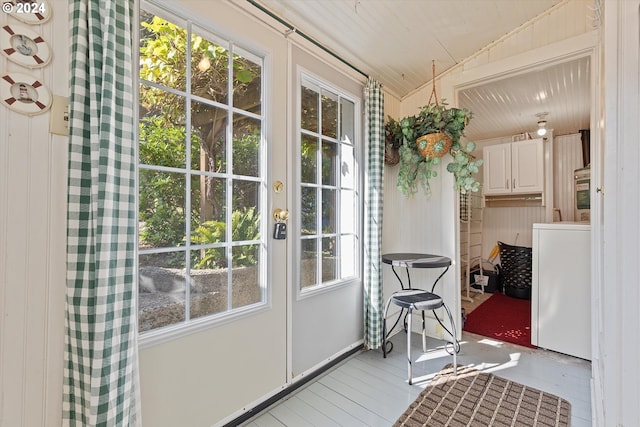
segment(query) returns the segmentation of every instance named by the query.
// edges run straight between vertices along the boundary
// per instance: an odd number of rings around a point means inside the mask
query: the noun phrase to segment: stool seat
[[[443,306],[443,301],[440,296],[430,292],[422,290],[406,290],[408,291],[398,292],[391,297],[394,304],[402,308],[416,310],[434,310]]]

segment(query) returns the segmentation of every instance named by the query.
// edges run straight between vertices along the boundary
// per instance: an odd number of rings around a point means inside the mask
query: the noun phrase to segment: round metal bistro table
[[[401,290],[394,292],[386,303],[383,316],[383,358],[393,349],[392,343],[388,341],[388,337],[406,310],[405,319],[407,335],[408,379],[409,385],[413,382],[412,369],[411,342],[412,318],[412,310],[421,310],[422,318],[422,340],[423,352],[426,352],[426,345],[425,310],[435,310],[441,307],[445,308],[450,324],[450,331],[442,323],[434,311],[437,320],[442,326],[453,338],[453,354],[454,376],[457,371],[457,363],[456,356],[459,349],[453,317],[449,309],[444,303],[441,297],[433,292],[437,284],[448,270],[452,262],[450,258],[439,255],[419,253],[391,253],[382,255],[383,263],[391,265],[393,271],[401,286]],[[445,268],[433,283],[430,291],[413,288],[409,270],[413,268]],[[387,333],[386,321],[388,309],[392,303],[401,308],[399,316],[391,330]],[[405,283],[397,272],[395,267],[401,267],[406,269],[407,278]]]

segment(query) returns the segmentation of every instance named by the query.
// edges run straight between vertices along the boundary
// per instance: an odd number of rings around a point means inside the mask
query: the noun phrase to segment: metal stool
[[[425,310],[435,310],[443,306],[449,318],[451,327],[451,331],[447,331],[452,335],[453,341],[453,359],[454,375],[457,375],[457,360],[456,356],[459,349],[459,345],[455,325],[450,311],[439,295],[424,290],[416,289],[409,289],[396,292],[389,298],[386,304],[383,316],[383,355],[386,359],[386,346],[387,342],[386,319],[388,310],[391,302],[403,309],[407,309],[407,344],[408,366],[408,381],[411,386],[412,382],[412,367],[411,344],[412,318],[412,310],[418,310],[422,311],[422,336],[423,352],[426,352]]]

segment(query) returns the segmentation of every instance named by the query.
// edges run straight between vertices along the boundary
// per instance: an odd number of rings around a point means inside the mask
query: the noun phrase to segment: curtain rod
[[[321,44],[311,37],[302,32],[297,30],[293,25],[286,21],[253,0],[245,0],[250,4],[288,28],[291,31],[299,35],[303,38],[322,50],[340,61],[355,71],[367,78],[370,77],[358,68],[347,61]]]

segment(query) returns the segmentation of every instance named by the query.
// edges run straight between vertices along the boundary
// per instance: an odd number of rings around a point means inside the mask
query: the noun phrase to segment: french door
[[[362,84],[348,78],[298,48],[292,47],[292,89],[291,148],[292,163],[291,176],[293,182],[291,198],[294,215],[291,215],[292,234],[289,243],[289,263],[292,267],[289,282],[291,306],[290,338],[291,356],[290,371],[294,378],[318,367],[362,341],[363,333],[361,263],[362,197],[361,193],[362,147],[361,104]]]
[[[140,339],[140,372],[143,418],[149,426],[208,425],[235,418],[289,383],[287,344],[287,289],[288,241],[273,238],[273,212],[276,208],[287,209],[287,99],[275,94],[287,92],[287,42],[267,29],[255,26],[223,1],[214,8],[198,3],[167,10],[153,2],[142,2],[139,15],[139,185],[138,312]],[[247,30],[248,36],[217,32],[227,21]],[[202,9],[189,11],[189,16],[203,16],[214,10],[216,14],[198,23],[180,15],[189,7]],[[248,44],[247,38],[260,41]]]
[[[139,245],[139,293],[140,369],[143,417],[147,425],[207,425],[232,419],[296,381],[301,376],[362,341],[361,224],[361,96],[363,83],[350,79],[292,45],[277,34],[256,25],[223,2],[212,11],[196,2],[179,4],[193,8],[187,16],[208,16],[199,23],[180,15],[182,8],[170,11],[152,2],[142,2],[139,23],[140,40]],[[228,26],[244,31],[241,37],[215,32],[216,26]]]

